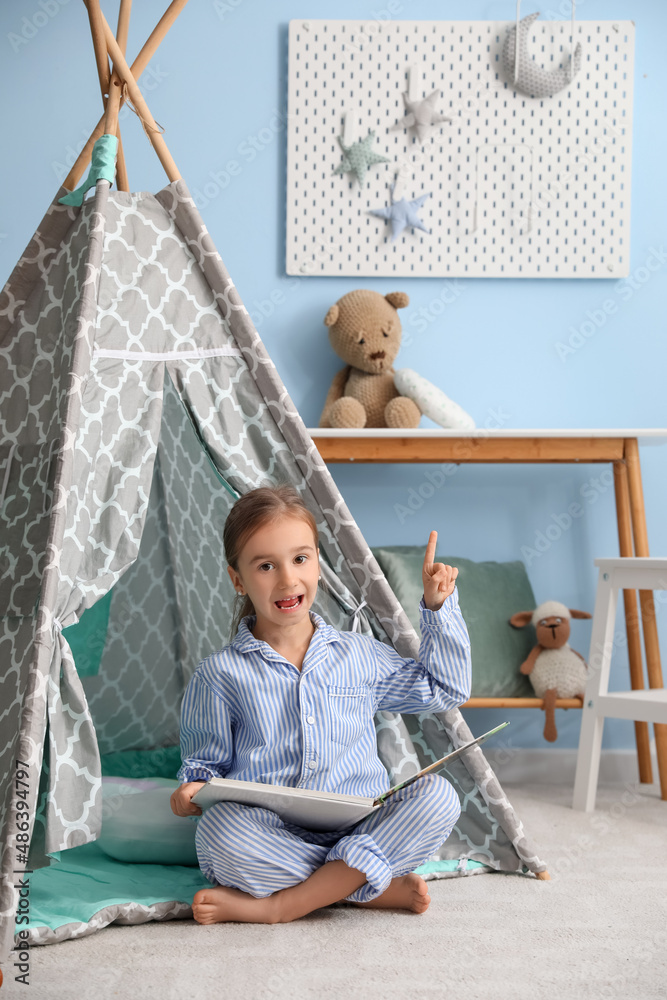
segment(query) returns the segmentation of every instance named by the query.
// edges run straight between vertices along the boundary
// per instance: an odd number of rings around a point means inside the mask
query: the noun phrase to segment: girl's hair
[[[239,556],[249,538],[260,528],[285,516],[297,517],[306,522],[312,530],[316,548],[319,544],[317,525],[314,517],[294,487],[286,484],[276,486],[260,487],[250,491],[235,502],[228,515],[223,531],[223,542],[226,561],[237,573]],[[241,597],[237,596],[238,607],[234,611],[230,632],[230,643],[236,634],[241,620],[245,616],[255,614],[255,607],[247,594]]]

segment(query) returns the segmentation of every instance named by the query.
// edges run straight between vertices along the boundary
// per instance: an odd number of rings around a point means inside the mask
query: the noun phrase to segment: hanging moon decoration
[[[552,96],[568,86],[581,67],[581,44],[577,43],[572,64],[566,67],[560,66],[552,70],[547,70],[537,64],[528,53],[527,42],[529,30],[539,15],[538,11],[527,16],[518,23],[518,74],[516,65],[517,51],[517,27],[515,26],[509,31],[503,48],[502,58],[504,74],[515,89],[533,98],[540,99]]]

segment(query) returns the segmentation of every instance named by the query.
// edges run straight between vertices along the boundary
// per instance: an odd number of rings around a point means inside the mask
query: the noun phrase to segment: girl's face
[[[229,574],[236,589],[250,597],[257,614],[257,626],[299,625],[305,622],[310,626],[309,611],[317,592],[319,573],[319,554],[311,528],[305,521],[293,516],[285,516],[256,530],[243,547],[238,560],[238,573],[228,566]]]

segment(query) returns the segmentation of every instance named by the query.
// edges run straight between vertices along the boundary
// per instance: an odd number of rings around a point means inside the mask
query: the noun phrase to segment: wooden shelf
[[[626,456],[626,440],[639,440],[643,443],[660,444],[667,442],[667,429],[619,430],[477,430],[466,433],[442,429],[353,429],[309,428],[308,432],[325,462],[402,463],[434,462],[473,463],[539,463],[610,462],[623,461]]]
[[[460,706],[460,708],[535,708],[544,709],[544,699],[527,697],[472,697]],[[556,700],[555,707],[566,709],[580,709],[584,706],[581,698],[564,698]]]
[[[625,443],[628,437],[639,435],[652,443],[663,444],[667,439],[667,431],[659,429],[646,429],[642,431],[533,431],[509,432],[476,430],[467,434],[454,431],[423,430],[417,429],[396,431],[387,429],[340,430],[309,428],[309,432],[323,460],[329,463],[361,462],[366,463],[427,463],[431,462],[474,463],[603,463],[623,461],[625,457]]]

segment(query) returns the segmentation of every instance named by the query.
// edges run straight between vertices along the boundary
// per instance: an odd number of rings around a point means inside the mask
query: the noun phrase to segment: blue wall
[[[461,280],[458,298],[435,315],[444,283],[433,279],[288,278],[284,275],[286,135],[277,112],[286,112],[287,28],[290,18],[386,18],[390,8],[399,19],[513,19],[514,3],[497,0],[421,0],[308,2],[300,0],[191,0],[143,78],[145,96],[185,179],[198,196],[206,223],[306,425],[316,426],[330,380],[341,364],[330,347],[322,320],[330,304],[353,287],[408,291],[412,303],[402,318],[410,332],[396,364],[423,372],[472,414],[479,425],[524,428],[638,428],[667,426],[665,403],[666,264],[643,283],[641,270],[631,295],[605,280]],[[593,558],[618,554],[613,487],[607,466],[462,466],[420,509],[405,517],[399,510],[425,480],[429,466],[332,467],[337,484],[370,544],[425,543],[431,528],[439,530],[441,551],[477,559],[509,560],[525,557],[537,600],[555,598],[592,612],[596,579]],[[86,15],[80,0],[16,0],[0,7],[0,80],[5,154],[0,162],[3,195],[0,222],[0,279],[5,280],[102,109]],[[636,23],[635,106],[632,182],[631,273],[642,267],[652,248],[667,250],[667,203],[664,192],[667,5],[661,0],[579,0],[577,16],[587,20],[634,19]],[[641,451],[650,548],[653,555],[667,554],[667,448],[653,447]],[[167,182],[138,122],[128,109],[123,112],[123,138],[132,188],[157,190]],[[543,746],[540,712],[477,712],[467,713],[475,732],[510,716],[513,746]],[[609,296],[618,299],[619,309],[579,350],[562,362],[554,346]],[[134,5],[129,51],[133,58],[168,1],[142,0]],[[531,557],[524,549],[576,500],[585,511],[544,553]],[[605,747],[633,747],[633,724],[613,720],[605,726]],[[577,746],[580,714],[559,712],[559,746]],[[541,8],[544,18],[562,18],[568,2],[526,0],[522,14]],[[591,623],[573,622],[571,645],[587,654]],[[627,661],[621,648],[614,659],[614,685],[626,687]],[[434,319],[420,332],[407,324],[425,306]],[[115,26],[117,0],[102,3],[109,22]],[[659,626],[664,651],[667,614],[659,603]],[[242,165],[239,174],[225,178],[225,166],[232,159]]]

